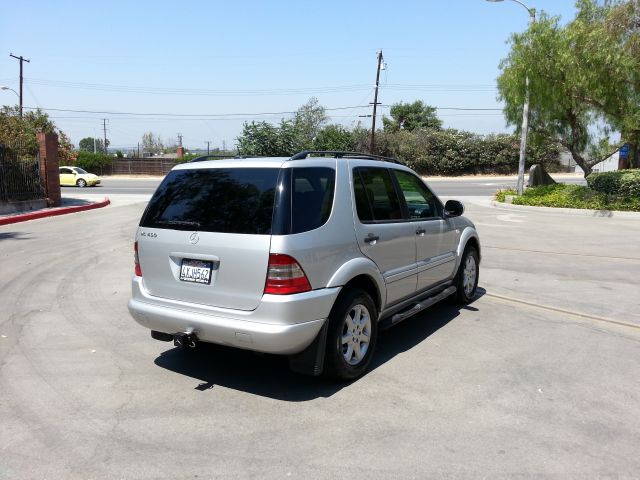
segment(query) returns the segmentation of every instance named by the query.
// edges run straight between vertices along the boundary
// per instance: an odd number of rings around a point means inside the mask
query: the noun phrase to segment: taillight
[[[267,276],[264,293],[269,294],[281,295],[305,292],[311,290],[311,286],[302,268],[296,260],[288,255],[280,254],[270,254]]]
[[[139,242],[135,241],[134,246],[134,255],[135,271],[135,275],[141,277],[142,277],[142,272],[139,261],[138,248],[138,243]]]

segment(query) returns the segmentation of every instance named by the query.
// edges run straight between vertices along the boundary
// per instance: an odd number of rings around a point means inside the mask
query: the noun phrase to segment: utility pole
[[[106,155],[107,153],[107,138],[106,123],[107,119],[103,119],[103,123],[104,141],[104,151]]]
[[[26,59],[21,56],[16,56],[10,53],[10,57],[17,59],[20,63],[19,72],[20,70],[19,79],[20,84],[19,89],[19,108],[20,116],[22,119],[23,113],[23,62],[30,63],[30,60]]]
[[[376,75],[375,92],[373,106],[371,139],[370,150],[371,155],[374,153],[375,139],[376,112],[378,103],[378,96],[379,82],[380,72],[383,60],[382,50],[378,51],[377,71]]]
[[[206,141],[207,145],[207,155],[211,154],[210,153],[210,141]]]
[[[138,141],[137,146],[137,157],[140,158],[140,144]]]
[[[94,135],[93,142],[93,147],[94,145],[93,152],[94,154],[97,153],[97,140]]]

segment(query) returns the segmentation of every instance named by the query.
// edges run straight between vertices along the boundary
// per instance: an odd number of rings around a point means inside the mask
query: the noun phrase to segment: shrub
[[[590,188],[595,191],[612,195],[617,195],[625,197],[640,197],[640,169],[632,170],[620,170],[616,171],[590,174],[587,178],[587,183]]]
[[[378,133],[377,150],[384,155],[395,157],[421,174],[432,175],[495,174],[508,174],[517,172],[519,157],[519,138],[514,135],[492,135],[482,136],[469,132],[451,129],[439,130],[420,129],[411,132],[403,131]],[[534,163],[542,163],[547,170],[557,170],[559,151],[559,145],[548,143],[544,144],[529,145],[527,152],[527,167]]]
[[[561,208],[572,208],[602,210],[640,211],[640,197],[632,197],[612,196],[603,192],[598,192],[584,186],[563,184],[556,184],[527,188],[522,196],[515,196],[512,203],[516,205],[543,206]],[[505,195],[515,193],[510,190],[496,193],[496,201],[504,201]]]
[[[640,169],[636,169],[634,170],[627,170],[623,171],[620,179],[619,194],[626,197],[633,197],[640,198]]]
[[[92,173],[100,171],[101,172],[103,168],[111,166],[113,159],[112,157],[103,153],[98,153],[79,151],[75,161],[75,165]]]

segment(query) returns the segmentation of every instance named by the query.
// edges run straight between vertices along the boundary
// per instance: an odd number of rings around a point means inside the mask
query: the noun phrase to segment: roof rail
[[[223,159],[246,158],[246,157],[230,155],[202,155],[204,156],[200,156],[188,161],[187,163],[199,162],[204,161],[216,159]]]
[[[335,158],[369,159],[384,161],[401,164],[397,159],[383,156],[359,152],[326,150],[305,150],[291,156],[289,160],[298,160],[305,159],[312,155],[317,156],[331,156]]]

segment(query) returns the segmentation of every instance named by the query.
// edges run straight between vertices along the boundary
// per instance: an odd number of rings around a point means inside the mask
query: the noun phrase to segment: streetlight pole
[[[19,98],[20,98],[20,95],[13,89],[7,86],[2,86],[1,85],[0,90],[4,90],[11,91]]]
[[[522,195],[524,188],[524,176],[528,130],[529,110],[529,78],[526,74],[525,81],[525,95],[523,109],[521,129],[521,139],[519,155],[517,190],[518,195]],[[519,0],[510,0],[525,8],[529,14],[529,25],[531,26],[535,21],[535,9],[529,7]],[[485,0],[492,3],[497,3],[505,0]]]

